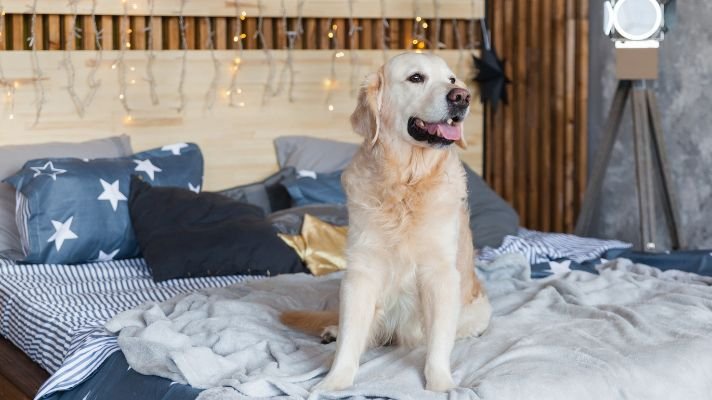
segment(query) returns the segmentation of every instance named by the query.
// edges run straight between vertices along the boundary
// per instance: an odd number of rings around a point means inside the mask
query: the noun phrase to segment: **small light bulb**
[[[136,82],[137,81],[133,79],[129,82],[132,84],[135,84]]]
[[[14,114],[10,114],[9,117],[10,120],[13,120],[14,118]]]
[[[132,7],[134,10],[138,9],[138,5],[137,4],[133,4]]]
[[[419,16],[417,16],[416,19],[417,22],[419,22],[423,19]]]
[[[428,28],[428,24],[425,22],[423,22],[422,26],[425,30],[426,29]]]
[[[244,11],[242,11],[241,14],[242,17],[245,17],[246,16],[246,12]]]
[[[135,71],[135,67],[130,67],[130,71]]]
[[[239,38],[236,34],[233,38],[234,43],[235,42],[238,42]]]
[[[424,49],[425,47],[425,43],[423,42],[419,42],[417,46],[419,50],[420,49]]]
[[[127,33],[131,34],[133,32],[132,29],[128,28],[130,29],[127,29]]]
[[[340,58],[344,56],[344,52],[340,51],[336,53],[335,56],[336,58]]]
[[[339,27],[335,24],[332,25],[332,30],[336,31],[338,28]]]
[[[334,106],[330,104],[328,106],[328,110],[331,111],[335,110],[334,109]]]
[[[417,39],[413,39],[412,41],[413,45],[417,45],[419,41]]]
[[[241,94],[242,93],[242,89],[238,88],[237,91],[238,94]]]
[[[119,97],[120,100],[123,100],[125,98],[124,94],[120,94]]]
[[[241,63],[241,59],[240,57],[236,57],[233,61],[234,61],[234,64],[239,65]]]
[[[20,83],[18,81],[14,81],[13,84],[14,88],[18,88],[20,85]]]
[[[330,38],[333,38],[334,36],[333,32],[329,32],[327,36]]]
[[[240,35],[241,40],[242,39],[243,39],[247,37],[247,34],[243,33]]]
[[[245,102],[239,102],[238,105],[240,107],[245,107]]]
[[[228,89],[225,93],[226,96],[230,96],[231,95],[231,91],[229,90]]]
[[[112,64],[111,69],[116,69],[117,68],[117,64],[113,63],[115,64]]]
[[[131,115],[129,114],[127,115],[126,115],[125,119],[125,123],[129,123],[132,122],[133,119]]]
[[[131,48],[131,43],[130,42],[126,42],[126,46],[127,48]]]
[[[330,87],[332,83],[331,79],[328,78],[324,80],[324,86],[328,88],[329,87]]]

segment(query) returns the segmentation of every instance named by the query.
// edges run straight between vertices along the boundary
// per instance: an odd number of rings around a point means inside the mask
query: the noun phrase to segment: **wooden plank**
[[[240,40],[243,42],[243,48],[248,49],[257,49],[257,41],[253,32],[256,32],[257,24],[257,19],[253,18],[246,18],[243,22],[244,32],[241,34],[246,36]]]
[[[316,50],[293,51],[295,72],[295,102],[290,103],[285,92],[263,104],[261,100],[267,71],[263,51],[257,50],[244,52],[238,79],[239,86],[243,91],[244,107],[230,108],[225,97],[220,96],[207,119],[203,108],[205,91],[213,77],[213,66],[209,52],[188,52],[188,68],[185,84],[186,108],[184,114],[177,114],[175,108],[178,102],[177,85],[182,51],[156,51],[156,86],[161,102],[155,106],[151,104],[147,83],[139,80],[128,93],[129,104],[134,108],[130,122],[124,120],[125,115],[117,97],[118,81],[110,65],[118,56],[118,51],[106,51],[96,78],[103,83],[91,106],[92,112],[81,119],[77,116],[72,104],[66,100],[66,72],[58,68],[45,68],[47,97],[42,118],[37,126],[33,126],[34,109],[32,84],[18,87],[15,119],[2,121],[0,144],[36,143],[54,140],[79,141],[125,132],[130,135],[136,151],[189,139],[197,142],[205,153],[206,169],[206,190],[218,189],[253,181],[277,170],[272,141],[276,136],[303,134],[357,142],[362,139],[351,132],[349,116],[355,106],[356,98],[351,96],[349,85],[342,85],[333,92],[334,111],[325,115],[323,79],[329,75],[332,52]],[[481,107],[474,106],[465,126],[465,133],[470,146],[461,156],[477,170],[481,172]],[[7,52],[2,55],[7,77],[19,80],[31,78],[30,59],[27,52]],[[381,51],[358,51],[358,64],[363,73],[376,70],[382,62]],[[78,76],[85,76],[95,52],[78,51],[71,54]],[[126,63],[139,71],[145,71],[146,57],[143,51],[129,51],[124,54]],[[42,66],[58,65],[65,52],[39,52],[38,57]],[[336,64],[337,77],[345,81],[349,79],[351,67],[347,61]],[[283,68],[287,51],[274,50],[273,54],[277,71]],[[215,51],[220,62],[226,65],[235,57],[235,51]],[[458,51],[441,51],[440,55],[452,64],[457,60]],[[80,94],[86,91],[85,79],[77,79],[76,89]],[[220,82],[229,82],[227,69]]]
[[[282,23],[281,19],[275,19],[267,18],[269,19],[264,19],[263,24],[264,39],[266,43],[266,47],[272,49],[279,49],[286,48],[286,39],[282,28]],[[281,47],[283,43],[285,47]],[[282,38],[280,41],[280,37]]]
[[[61,46],[60,27],[60,15],[49,15],[48,18],[47,28],[48,40],[48,50],[59,50]]]
[[[12,28],[12,50],[21,50],[26,49],[26,39],[24,27],[24,16],[21,14],[12,15],[10,19]]]
[[[96,34],[92,20],[91,16],[86,16],[80,16],[81,22],[82,32],[81,45],[82,49],[87,50],[95,50],[96,46]]]
[[[135,50],[146,50],[146,34],[145,30],[146,26],[146,18],[142,16],[135,16],[131,18],[131,41],[133,44],[132,48]]]
[[[539,100],[542,120],[541,131],[541,151],[540,166],[541,164],[540,184],[542,189],[541,194],[541,223],[538,228],[545,231],[551,231],[551,214],[552,160],[553,154],[551,146],[552,129],[551,102],[552,93],[551,88],[552,76],[557,73],[554,69],[552,61],[553,57],[552,50],[552,32],[551,34],[553,0],[543,0],[541,8],[542,18],[542,31],[541,35],[542,57],[541,72],[542,70],[541,83],[542,87],[541,96]]]
[[[196,43],[195,42],[196,49],[208,49],[208,42],[210,33],[210,29],[212,29],[211,23],[204,17],[194,19],[197,24]]]
[[[200,1],[190,1],[185,5],[184,16],[234,16],[236,5],[250,17],[258,15],[258,2],[237,0],[204,0]],[[413,0],[388,0],[385,4],[385,9],[381,11],[381,0],[360,0],[353,2],[353,16],[359,18],[380,18],[383,13],[390,18],[413,18]],[[323,17],[348,18],[350,13],[343,0],[309,0],[304,3],[302,15],[306,17]],[[440,18],[461,18],[464,10],[474,9],[474,17],[484,17],[484,0],[448,0],[439,2],[437,14]],[[65,2],[54,0],[38,0],[37,9],[40,14],[68,14],[72,12]],[[180,0],[162,0],[155,3],[154,15],[165,16],[175,16],[180,8]],[[119,1],[99,1],[95,12],[100,15],[123,15],[123,4]],[[281,17],[284,12],[280,1],[262,1],[262,15],[266,17]],[[17,0],[5,3],[5,7],[8,13],[26,13],[33,0]],[[129,0],[127,11],[130,15],[141,15],[145,16],[149,14],[148,3],[137,0]],[[418,14],[424,18],[432,18],[436,16],[433,1],[418,1]],[[287,17],[298,17],[298,0],[284,0]],[[78,14],[91,14],[92,0],[78,0]]]
[[[222,50],[227,49],[227,19],[224,17],[218,17],[214,19],[215,43],[216,49]]]
[[[196,49],[196,42],[197,20],[201,20],[203,18],[188,17],[184,17],[185,31],[186,41],[187,45],[187,49],[191,50]]]
[[[342,18],[334,19],[332,29],[336,26],[338,28],[334,32],[336,36],[337,44],[338,49],[347,49],[348,47],[346,39],[348,31],[346,20]]]
[[[102,48],[105,49],[110,50],[114,48],[113,43],[113,20],[111,16],[102,16],[100,20],[101,24],[102,38]]]
[[[317,23],[317,19],[313,18],[307,18],[304,23],[304,48],[309,49],[318,49],[318,36]]]
[[[78,41],[76,37],[73,35],[74,15],[63,15],[62,18],[62,38],[63,44],[62,48],[66,50],[76,50]]]
[[[514,180],[515,159],[514,106],[503,106],[504,124],[504,141],[503,146],[504,168],[503,175],[504,199],[515,205],[514,193],[515,179]],[[501,50],[505,60],[514,60],[514,32],[516,28],[514,21],[514,0],[505,0],[504,29],[504,42]],[[513,61],[505,62],[505,73],[507,77],[513,77]],[[508,99],[514,99],[514,94],[513,85],[507,85],[506,89],[508,94]]]
[[[360,24],[362,28],[360,32],[361,37],[360,39],[361,49],[375,49],[374,42],[374,36],[373,27],[377,25],[377,20],[367,19],[360,20]]]
[[[529,65],[527,58],[527,39],[529,19],[529,0],[517,0],[514,5],[515,9],[514,22],[520,28],[516,30],[512,62],[514,71],[513,82],[514,99],[513,97],[514,121],[515,136],[514,143],[515,164],[514,203],[519,213],[521,221],[527,221],[528,217],[527,196],[528,190],[527,183],[527,175],[528,171],[526,167],[531,145],[528,139],[527,122],[527,110],[530,104],[526,101],[527,91],[527,69]]]
[[[318,49],[327,49],[331,48],[332,44],[332,40],[327,36],[330,31],[330,24],[329,20],[325,19],[320,19],[318,25]]]
[[[151,26],[151,30],[148,34],[153,35],[152,40],[152,48],[155,50],[159,50],[163,49],[163,21],[162,17],[154,16],[150,22]]]
[[[36,41],[35,39],[36,46],[35,46],[37,50],[45,50],[44,29],[44,23],[42,15],[37,15],[35,19],[34,30],[35,28]]]
[[[566,66],[565,61],[566,31],[565,10],[566,0],[555,0],[554,9],[554,34],[553,38],[554,54],[554,73],[553,84],[554,106],[553,110],[554,118],[553,128],[554,132],[554,176],[552,222],[552,229],[561,233],[564,229],[563,221],[564,211],[565,175],[564,167],[565,161],[565,132],[566,128],[565,119],[565,80]]]
[[[442,22],[442,28],[441,41],[445,46],[445,48],[451,49],[455,49],[453,31],[454,33],[454,26],[452,20],[446,20]]]
[[[589,4],[588,0],[582,0],[577,2],[577,27],[576,60],[577,64],[576,69],[576,159],[577,169],[576,173],[575,204],[575,214],[577,219],[582,209],[588,174],[588,99],[589,61]]]
[[[400,42],[400,25],[399,20],[395,19],[389,19],[389,49],[397,49],[402,48]]]
[[[163,35],[164,39],[166,43],[165,48],[171,50],[176,50],[181,48],[181,42],[179,22],[179,17],[171,17],[169,18],[165,18],[163,19],[166,30]]]
[[[564,162],[563,166],[564,176],[563,232],[573,232],[575,223],[574,216],[575,205],[574,200],[575,171],[576,161],[575,157],[576,99],[576,20],[575,0],[566,0],[565,7],[565,33],[566,37],[565,56],[565,119],[565,135]]]
[[[287,40],[286,33],[289,28],[285,26],[285,22],[288,24],[288,21],[284,21],[282,19],[278,19],[273,21],[274,27],[274,39],[273,37],[274,44],[273,48],[278,49],[287,49]],[[265,23],[265,33],[270,31]],[[267,35],[265,35],[265,36],[267,40]]]
[[[534,1],[530,3],[528,15],[527,46],[527,56],[525,61],[527,89],[526,99],[535,99],[532,105],[524,100],[527,116],[526,120],[527,128],[527,151],[528,161],[524,168],[527,170],[527,204],[526,219],[520,223],[535,229],[540,226],[540,191],[539,172],[541,160],[541,125],[539,99],[543,88],[540,80],[542,57],[539,36],[541,32],[540,7],[541,1]]]

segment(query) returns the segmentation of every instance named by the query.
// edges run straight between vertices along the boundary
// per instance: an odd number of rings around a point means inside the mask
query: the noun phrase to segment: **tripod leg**
[[[634,139],[636,170],[636,177],[638,190],[639,212],[640,219],[641,249],[646,250],[653,246],[654,206],[652,192],[652,184],[650,161],[650,145],[648,140],[649,134],[648,124],[649,118],[647,112],[647,102],[644,88],[635,86],[632,93]]]
[[[679,212],[679,205],[677,201],[677,197],[673,189],[671,176],[665,148],[662,126],[655,94],[653,90],[647,89],[647,103],[650,119],[653,147],[657,158],[662,185],[662,189],[665,200],[665,207],[668,221],[670,222],[670,231],[673,248],[678,249],[682,249],[686,247],[685,241],[681,231]]]
[[[607,167],[609,163],[612,150],[614,146],[625,107],[625,104],[630,92],[631,86],[631,81],[624,80],[619,81],[611,107],[605,124],[603,130],[603,136],[596,152],[595,161],[591,170],[591,175],[587,186],[581,211],[575,229],[575,233],[580,236],[585,236],[589,234],[595,208],[599,203],[599,199]]]

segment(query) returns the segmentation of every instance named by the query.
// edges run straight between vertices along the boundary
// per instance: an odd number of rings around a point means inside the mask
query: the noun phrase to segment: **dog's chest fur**
[[[422,343],[424,337],[418,281],[425,274],[437,275],[437,269],[444,267],[455,268],[460,219],[467,195],[464,172],[459,161],[448,153],[443,152],[439,158],[415,157],[411,164],[406,166],[388,164],[375,165],[365,160],[359,161],[360,169],[347,169],[344,180],[349,200],[350,228],[349,240],[372,248],[382,262],[379,268],[385,268],[386,280],[378,306],[380,317],[375,320],[383,327],[377,330],[386,335],[378,340],[383,343],[393,340],[403,345],[414,346]]]

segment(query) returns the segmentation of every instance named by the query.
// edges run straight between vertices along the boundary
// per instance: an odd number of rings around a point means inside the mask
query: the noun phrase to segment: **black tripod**
[[[593,169],[584,199],[582,211],[577,222],[575,233],[585,237],[590,231],[594,209],[599,202],[604,177],[618,133],[627,99],[632,96],[632,109],[636,172],[641,235],[640,249],[655,251],[655,198],[653,177],[654,169],[661,180],[665,213],[668,222],[673,248],[677,249],[686,247],[681,233],[677,199],[673,190],[664,143],[661,123],[657,101],[654,91],[646,86],[646,80],[621,80],[618,84],[608,117],[603,130],[603,137],[594,160]],[[650,154],[652,146],[654,153]]]

